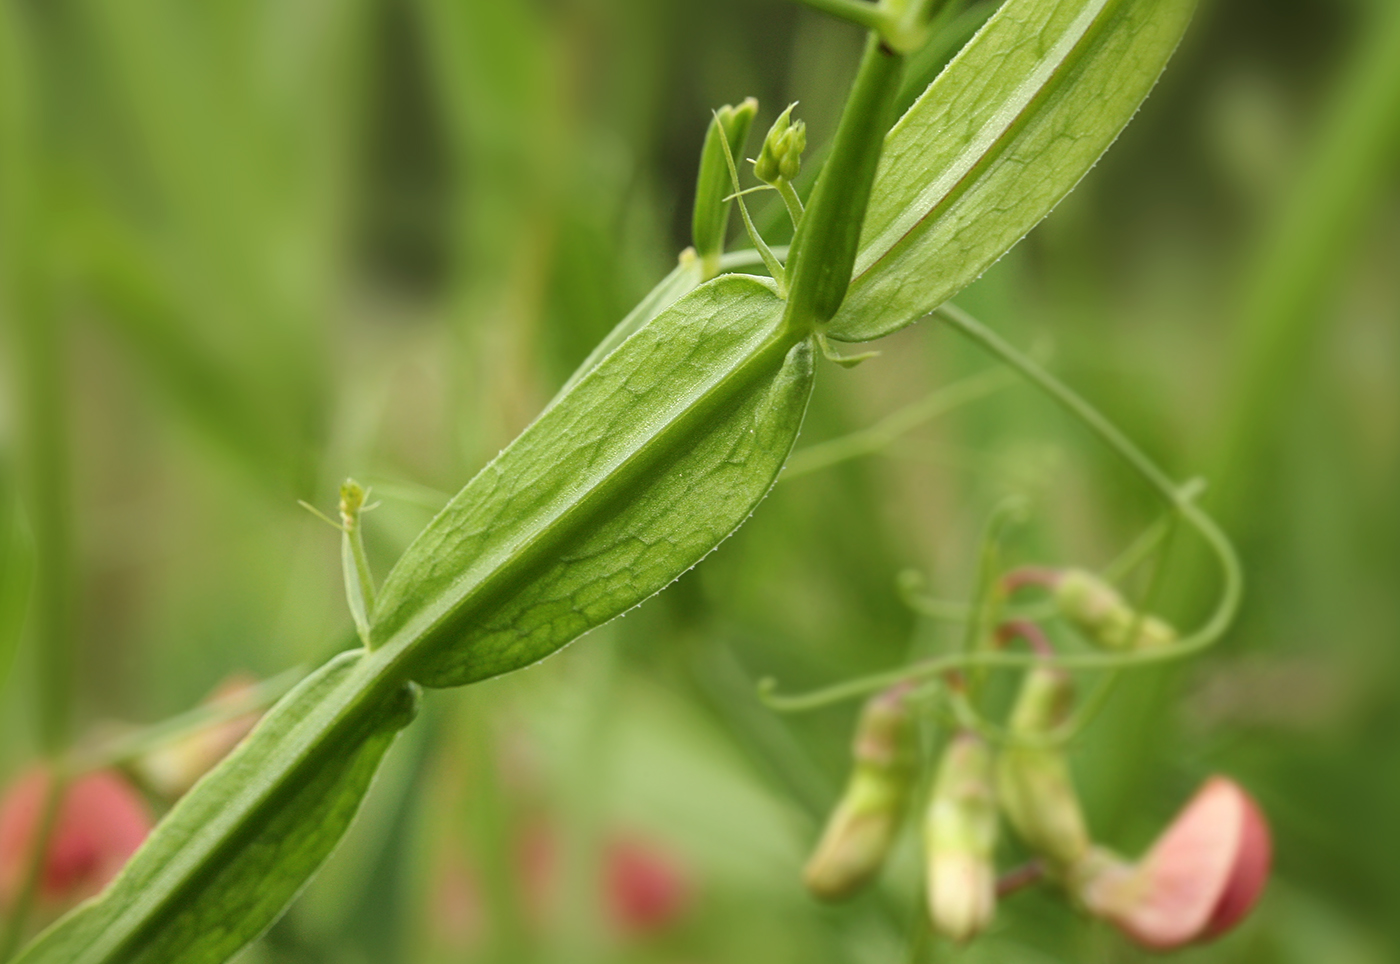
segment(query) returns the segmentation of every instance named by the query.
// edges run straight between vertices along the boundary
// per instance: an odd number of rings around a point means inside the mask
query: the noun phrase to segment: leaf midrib
[[[782,329],[779,318],[773,318],[771,331],[741,352],[741,361],[716,374],[673,410],[675,414],[641,442],[596,473],[591,484],[583,487],[578,496],[562,502],[525,536],[471,566],[449,588],[415,615],[382,644],[382,648],[404,647],[406,659],[415,660],[422,649],[481,604],[483,595],[489,599],[498,583],[509,594],[511,582],[529,574],[532,561],[541,556],[558,535],[567,535],[611,497],[611,482],[626,477],[643,464],[673,448],[670,438],[682,431],[690,417],[712,407],[718,393],[725,387],[747,382],[758,375],[777,353],[779,366],[788,349],[801,338]],[[475,581],[475,587],[461,590]]]
[[[246,787],[220,811],[229,817],[206,824],[161,869],[139,895],[107,926],[101,929],[74,964],[104,964],[124,959],[133,950],[132,945],[161,918],[179,914],[178,900],[185,885],[203,861],[225,849],[233,839],[247,832],[251,819],[270,804],[302,770],[314,766],[320,754],[329,751],[337,736],[348,734],[362,722],[362,715],[406,681],[421,643],[485,594],[498,582],[506,581],[523,558],[540,553],[548,536],[568,527],[569,516],[588,513],[611,479],[623,475],[642,458],[659,447],[664,452],[675,447],[666,442],[692,414],[706,409],[719,391],[737,377],[747,383],[777,353],[780,361],[802,337],[785,330],[775,317],[768,334],[750,345],[739,363],[720,372],[679,407],[677,413],[623,459],[618,460],[577,498],[570,501],[529,539],[516,543],[516,549],[481,574],[483,566],[474,566],[456,585],[460,585],[472,573],[478,573],[478,585],[455,605],[436,606],[431,621],[413,619],[376,650],[369,652],[283,737],[284,752],[261,770],[260,779]]]

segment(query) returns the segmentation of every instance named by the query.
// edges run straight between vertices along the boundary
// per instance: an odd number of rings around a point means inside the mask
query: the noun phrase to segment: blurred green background
[[[381,576],[439,504],[527,423],[589,349],[667,270],[686,241],[694,168],[711,107],[757,95],[760,131],[793,99],[815,146],[829,138],[860,49],[859,31],[779,0],[0,0],[0,680],[0,775],[7,779],[51,745],[116,720],[152,722],[188,708],[236,670],[268,676],[352,645],[334,532],[296,506],[299,497],[330,511],[346,474],[371,483],[383,504],[366,521],[370,554]],[[1144,846],[1207,773],[1229,772],[1259,797],[1275,828],[1278,869],[1255,917],[1221,943],[1180,955],[1190,961],[1378,963],[1400,959],[1400,84],[1400,5],[1391,0],[1207,0],[1157,92],[1074,195],[958,301],[1098,403],[1179,477],[1208,476],[1207,504],[1239,542],[1248,570],[1247,604],[1234,632],[1203,660],[1129,674],[1072,757],[1096,836],[1131,853]],[[1155,516],[1151,494],[1046,401],[1017,385],[915,429],[875,455],[782,482],[747,527],[670,590],[538,667],[464,690],[429,693],[423,720],[399,740],[350,838],[245,962],[904,962],[919,916],[917,840],[911,830],[880,887],[843,908],[820,907],[800,889],[800,865],[845,777],[854,705],[779,717],[755,698],[760,676],[799,690],[886,668],[948,640],[899,601],[894,577],[914,566],[939,596],[966,596],[987,511],[1008,492],[1030,497],[1034,512],[1008,547],[1014,560],[1101,566]],[[800,446],[847,434],[992,363],[927,321],[887,340],[874,362],[822,372]],[[935,944],[926,960],[1109,962],[1144,958],[1106,926],[1083,921],[1051,894],[1029,892],[1007,901],[992,933],[965,951]],[[1189,624],[1211,601],[1213,570],[1185,541],[1173,552],[1164,591],[1170,616]],[[996,6],[976,3],[916,66],[927,83],[946,49]],[[761,199],[757,218],[781,241],[781,209]]]

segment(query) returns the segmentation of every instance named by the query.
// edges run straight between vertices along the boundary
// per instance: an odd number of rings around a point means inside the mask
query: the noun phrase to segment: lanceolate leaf
[[[465,488],[412,545],[383,588],[373,628],[376,649],[339,656],[282,700],[241,748],[186,795],[109,889],[44,934],[20,959],[25,964],[210,964],[226,960],[274,920],[342,836],[389,742],[411,713],[405,687],[411,677],[433,685],[454,685],[527,665],[662,588],[701,559],[740,524],[771,487],[795,440],[813,381],[811,339],[783,329],[782,305],[765,280],[730,274],[704,285],[640,328],[597,365]]]
[[[764,280],[731,274],[704,285],[635,333],[492,462],[455,498],[406,551],[382,590],[372,626],[375,646],[412,645],[412,678],[430,686],[458,685],[512,670],[539,659],[660,590],[698,561],[744,521],[774,482],[796,438],[813,380],[811,341],[783,329],[783,303]]]
[[[849,291],[826,333],[839,341],[861,341],[882,337],[928,313],[969,284],[1037,223],[1073,188],[1123,129],[1151,89],[1185,29],[1196,0],[1008,0],[887,135]]]
[[[363,690],[366,678],[360,667],[362,652],[338,656],[286,696],[233,755],[192,789],[164,820],[122,873],[99,897],[68,916],[34,943],[19,960],[26,964],[214,964],[225,961],[272,922],[334,847],[356,811],[382,756],[398,730],[412,718],[414,697],[401,686],[359,711],[344,712],[347,697]],[[307,732],[321,732],[333,738],[307,744]]]

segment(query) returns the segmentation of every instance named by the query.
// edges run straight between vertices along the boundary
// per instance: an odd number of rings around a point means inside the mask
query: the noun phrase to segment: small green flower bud
[[[925,840],[929,910],[934,930],[954,941],[965,942],[985,930],[994,916],[996,903],[996,875],[994,859],[997,831],[997,814],[991,753],[984,741],[974,733],[962,732],[953,738],[942,757],[925,821]]]
[[[754,173],[759,180],[775,185],[780,181],[793,181],[800,171],[801,156],[806,146],[805,121],[791,121],[790,117],[795,103],[783,111],[775,121],[765,138],[759,155],[754,164]]]
[[[824,900],[839,900],[852,895],[877,875],[894,841],[914,777],[914,727],[911,713],[905,701],[909,687],[902,685],[875,696],[865,705],[853,742],[854,769],[846,789],[804,871],[804,882],[811,893]]]
[[[723,251],[732,201],[724,200],[735,191],[725,151],[725,140],[736,159],[742,152],[759,103],[753,98],[748,98],[737,106],[726,105],[718,110],[709,127],[703,145],[697,182],[692,224],[693,245],[705,268],[706,277],[713,277],[719,271],[719,258]]]
[[[1081,860],[1090,848],[1090,839],[1065,758],[1058,750],[1012,743],[1000,753],[997,765],[998,789],[1003,812],[1021,840],[1044,860],[1052,873],[1061,874]],[[1072,704],[1072,681],[1062,669],[1038,666],[1027,673],[1009,722],[1011,736],[1032,739],[1047,735],[1067,718]]]
[[[364,506],[366,495],[365,489],[353,479],[346,479],[341,485],[339,490],[340,498],[339,510],[343,525],[348,528],[354,528],[357,524],[360,512]]]
[[[1110,650],[1130,650],[1157,648],[1174,642],[1177,634],[1171,626],[1157,617],[1137,613],[1110,584],[1093,574],[1082,570],[1073,569],[1064,571],[1055,583],[1054,598],[1061,615],[1097,645]],[[1136,638],[1130,640],[1135,624],[1137,628]]]

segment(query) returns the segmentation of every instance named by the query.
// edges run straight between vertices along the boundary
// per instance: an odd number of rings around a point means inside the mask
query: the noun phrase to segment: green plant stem
[[[813,9],[863,27],[871,31],[882,32],[890,27],[890,20],[877,4],[860,0],[798,0]]]
[[[49,769],[49,778],[40,814],[38,829],[24,858],[24,874],[18,894],[15,899],[0,936],[0,962],[9,961],[18,947],[40,886],[48,852],[51,846],[61,804],[68,785],[68,776],[60,766]]]
[[[794,229],[799,226],[804,213],[804,209],[801,200],[791,182],[785,179],[779,179],[776,185],[776,189],[782,199],[787,210]]]
[[[1136,473],[1152,486],[1168,505],[1177,506],[1182,500],[1178,486],[1160,469],[1119,429],[1095,408],[1032,360],[963,310],[951,304],[945,304],[933,313],[1033,384],[1098,436],[1106,445],[1127,462]]]
[[[846,461],[878,453],[906,433],[923,424],[958,408],[989,396],[1012,383],[1015,377],[1001,368],[994,368],[936,390],[924,398],[894,412],[867,428],[798,450],[789,461],[779,481],[788,481]]]
[[[970,609],[970,617],[965,626],[962,652],[969,656],[990,651],[995,647],[991,631],[1001,599],[1002,592],[999,585],[1001,543],[1007,528],[1024,519],[1025,503],[1019,496],[1002,500],[993,510],[985,526],[980,549],[976,584],[972,595],[973,603]],[[966,695],[970,704],[974,703],[982,688],[986,675],[985,667],[975,667],[969,675]]]
[[[70,754],[67,769],[74,776],[93,770],[124,765],[162,746],[179,741],[186,737],[245,715],[266,709],[297,684],[308,672],[306,667],[298,666],[260,683],[235,698],[203,705],[89,748],[75,750]]]
[[[863,56],[828,156],[791,245],[792,252],[788,264],[790,288],[786,318],[789,327],[802,334],[829,320],[841,305],[851,279],[861,231],[884,139],[892,120],[893,106],[899,87],[904,57],[885,45],[874,32],[867,39]]]

